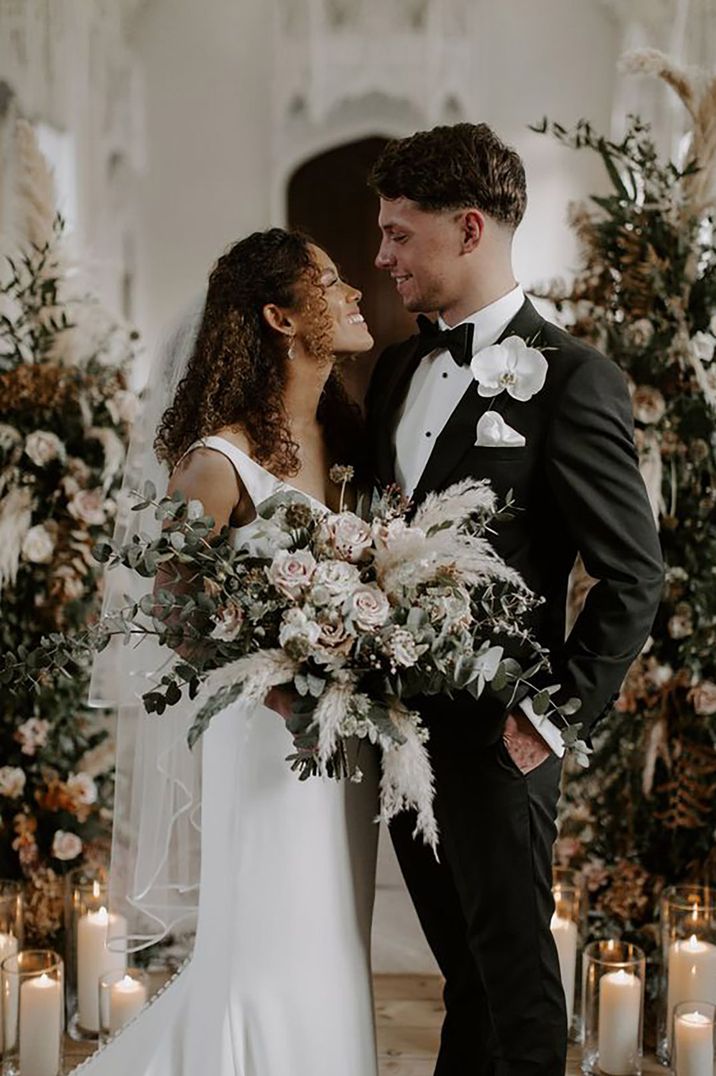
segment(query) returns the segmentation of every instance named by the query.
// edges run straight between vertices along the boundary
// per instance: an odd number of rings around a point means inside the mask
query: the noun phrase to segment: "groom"
[[[630,401],[623,375],[612,361],[542,318],[515,281],[511,245],[526,206],[525,173],[520,157],[486,126],[461,123],[388,143],[368,179],[380,198],[381,243],[375,264],[390,274],[407,310],[420,314],[418,335],[385,350],[377,363],[367,398],[368,423],[376,442],[375,471],[380,484],[398,482],[415,502],[466,477],[488,478],[500,499],[512,489],[516,510],[496,527],[492,541],[500,554],[544,600],[532,618],[533,632],[550,653],[552,670],[541,683],[561,685],[556,701],[579,698],[583,738],[609,710],[628,667],[648,636],[662,588],[662,563],[656,530],[635,455]],[[553,911],[551,859],[564,744],[558,724],[534,713],[530,694],[490,693],[489,688],[477,702],[469,695],[423,698],[419,705],[430,731],[430,750],[436,784],[436,813],[441,832],[440,862],[412,835],[413,821],[402,815],[390,826],[396,851],[424,931],[445,978],[445,1018],[435,1076],[563,1076],[567,1035],[564,995],[549,921]],[[474,355],[510,337],[519,337],[533,348],[514,369],[514,347],[491,353],[496,366],[495,396],[481,395],[470,364]],[[568,578],[578,552],[596,583],[565,642],[565,614]]]

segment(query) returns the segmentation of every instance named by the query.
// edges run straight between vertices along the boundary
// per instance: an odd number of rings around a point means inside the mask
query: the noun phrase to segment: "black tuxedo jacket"
[[[632,412],[624,375],[611,360],[541,317],[527,299],[500,339],[516,334],[543,351],[549,367],[543,389],[525,403],[503,394],[496,399],[480,397],[473,381],[440,434],[413,497],[417,506],[429,491],[439,491],[466,477],[488,478],[500,499],[512,488],[517,511],[499,527],[491,540],[499,553],[545,601],[533,613],[534,634],[550,653],[552,670],[535,678],[542,684],[561,683],[558,701],[577,696],[582,708],[571,720],[582,724],[581,735],[586,737],[615,700],[628,667],[648,637],[662,590],[663,570],[659,541],[634,449]],[[368,428],[374,448],[374,473],[380,486],[395,482],[393,436],[416,365],[416,336],[384,350],[376,366],[366,401]],[[507,423],[526,437],[525,447],[475,447],[477,419],[489,408],[498,409]],[[564,639],[568,580],[578,552],[588,572],[598,580],[568,637]],[[499,737],[512,691],[482,696],[478,705],[485,720],[485,743]],[[433,698],[420,701],[426,716],[446,703]],[[463,710],[477,704],[465,693],[452,704]]]

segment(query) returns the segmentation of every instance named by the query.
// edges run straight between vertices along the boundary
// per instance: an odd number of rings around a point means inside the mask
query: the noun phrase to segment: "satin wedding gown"
[[[285,761],[293,744],[280,716],[266,708],[233,704],[214,717],[204,737],[202,783],[202,855],[198,929],[192,959],[169,986],[104,1048],[74,1071],[86,1076],[377,1076],[369,949],[377,841],[377,777],[368,752],[360,752],[364,779],[360,784],[317,777],[301,783]],[[224,454],[232,462],[255,505],[289,488],[225,439],[210,436],[201,443]],[[251,531],[251,524],[236,532],[240,538]]]

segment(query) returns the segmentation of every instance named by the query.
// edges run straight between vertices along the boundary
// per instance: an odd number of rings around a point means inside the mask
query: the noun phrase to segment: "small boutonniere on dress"
[[[520,336],[512,335],[499,343],[481,350],[472,358],[471,369],[477,383],[478,393],[481,397],[496,398],[505,392],[516,401],[525,402],[541,390],[544,384],[548,367],[548,363],[540,350],[527,344]],[[481,416],[476,429],[476,446],[487,447],[523,447],[526,443],[525,437],[506,423],[499,412],[491,408]]]

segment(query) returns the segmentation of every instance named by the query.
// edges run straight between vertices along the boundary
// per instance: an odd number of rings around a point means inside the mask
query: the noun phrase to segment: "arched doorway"
[[[414,333],[414,318],[406,313],[388,274],[377,270],[372,262],[378,249],[377,198],[366,186],[366,173],[388,140],[376,135],[336,147],[311,158],[294,172],[288,184],[287,219],[290,227],[302,228],[327,250],[340,268],[343,277],[364,292],[361,307],[376,343],[371,355],[346,370],[346,381],[352,394],[361,399],[374,361],[386,345]]]

